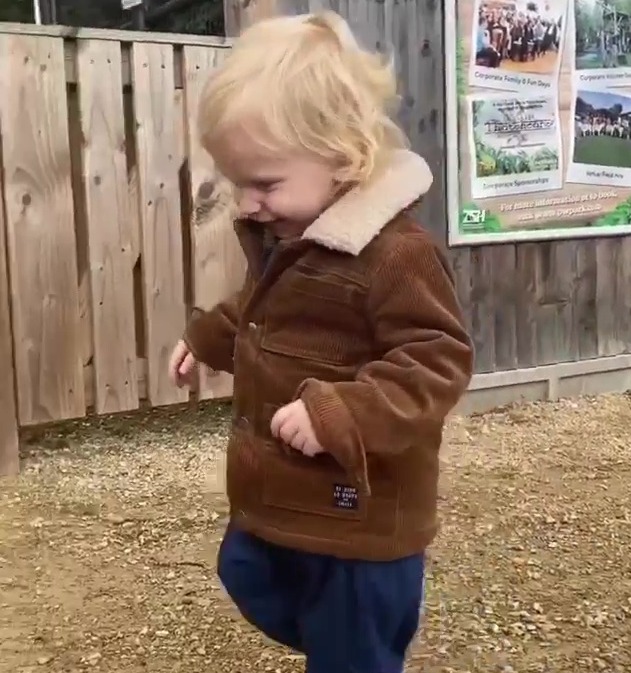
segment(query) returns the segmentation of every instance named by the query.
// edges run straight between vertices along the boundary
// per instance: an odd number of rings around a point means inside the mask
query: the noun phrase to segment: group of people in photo
[[[558,51],[561,35],[560,20],[556,21],[530,11],[519,11],[515,8],[497,7],[481,4],[478,13],[476,48],[476,65],[495,68],[501,66],[503,61],[523,62],[535,60],[554,50]]]
[[[608,116],[598,115],[577,115],[575,119],[575,137],[603,136],[631,140],[631,117],[629,114],[613,118]]]

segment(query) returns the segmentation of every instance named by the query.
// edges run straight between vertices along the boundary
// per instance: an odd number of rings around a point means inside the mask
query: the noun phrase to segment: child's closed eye
[[[271,192],[279,186],[281,182],[280,180],[275,180],[273,181],[260,181],[256,182],[253,186],[258,190],[262,192],[267,193]]]

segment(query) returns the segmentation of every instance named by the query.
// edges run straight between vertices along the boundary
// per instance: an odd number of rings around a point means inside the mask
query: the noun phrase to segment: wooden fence
[[[199,93],[209,72],[227,52],[230,44],[220,39],[195,38],[82,30],[64,36],[64,29],[24,27],[4,25],[0,33],[2,207],[0,216],[0,473],[17,472],[18,427],[84,416],[91,407],[98,415],[136,409],[144,399],[153,406],[187,401],[189,392],[176,389],[167,379],[168,354],[182,333],[191,304],[212,305],[241,284],[244,264],[231,225],[233,207],[225,186],[214,177],[209,159],[197,142],[195,114]],[[225,375],[205,376],[199,391],[201,398],[230,395],[232,381]]]

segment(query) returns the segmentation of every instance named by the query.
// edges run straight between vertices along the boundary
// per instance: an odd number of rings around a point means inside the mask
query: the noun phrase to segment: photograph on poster
[[[471,171],[471,191],[473,198],[486,198],[496,196],[544,191],[558,188],[562,185],[561,166],[561,137],[556,98],[552,96],[516,96],[496,95],[471,96],[469,100],[469,115]]]
[[[603,86],[631,86],[631,0],[574,0],[575,52],[574,56],[576,76],[579,85],[592,84]]]
[[[579,89],[575,96],[573,113],[574,125],[573,145],[566,180],[570,182],[611,186],[631,186],[631,95],[616,91],[590,90]]]
[[[557,85],[567,18],[568,0],[478,0],[475,7],[472,32],[469,78],[470,85],[507,91],[528,90],[553,90]]]

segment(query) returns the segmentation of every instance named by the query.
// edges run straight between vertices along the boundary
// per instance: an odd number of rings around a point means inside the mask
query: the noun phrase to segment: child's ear
[[[347,180],[343,180],[339,178],[334,178],[333,181],[332,189],[335,199],[339,198],[343,195],[348,191],[349,187]]]
[[[332,178],[335,188],[337,189],[348,183],[348,167],[339,166],[334,168]]]

